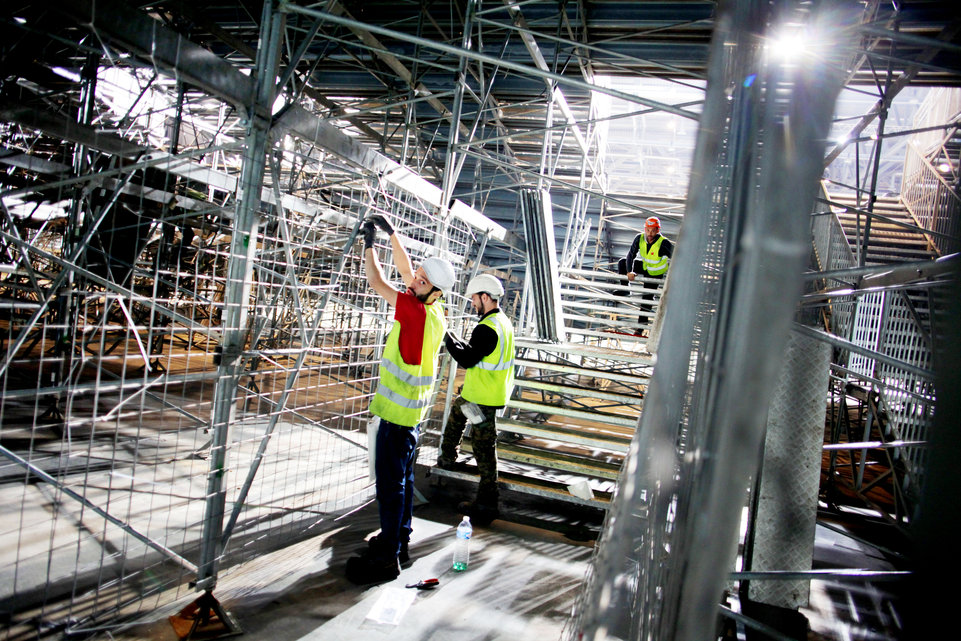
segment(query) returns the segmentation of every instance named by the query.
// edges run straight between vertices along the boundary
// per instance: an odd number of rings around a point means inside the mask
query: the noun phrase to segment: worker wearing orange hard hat
[[[626,274],[628,281],[633,282],[638,276],[642,277],[642,286],[646,290],[641,296],[642,300],[651,301],[655,298],[655,293],[666,274],[673,254],[673,243],[660,234],[660,220],[654,215],[645,220],[644,232],[636,236],[631,243],[626,258],[619,261],[619,273]],[[645,324],[653,309],[653,304],[642,302],[639,323]]]

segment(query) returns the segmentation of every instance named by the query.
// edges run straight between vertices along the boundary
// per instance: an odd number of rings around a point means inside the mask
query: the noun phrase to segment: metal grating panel
[[[831,349],[828,343],[792,332],[783,356],[783,366],[772,397],[764,446],[764,456],[757,491],[755,515],[751,535],[751,554],[746,569],[752,571],[804,571],[811,570],[824,434],[824,411],[830,373]],[[785,581],[750,581],[748,596],[753,601],[790,609],[807,605],[810,584],[807,580]]]

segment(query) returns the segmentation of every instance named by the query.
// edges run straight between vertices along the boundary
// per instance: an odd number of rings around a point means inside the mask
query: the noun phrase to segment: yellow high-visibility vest
[[[479,323],[490,327],[497,333],[498,341],[494,350],[474,366],[466,370],[461,396],[468,401],[481,405],[500,407],[505,405],[510,396],[514,383],[514,357],[515,353],[513,328],[509,319],[504,313],[499,311],[486,317]]]
[[[664,236],[659,236],[657,240],[648,248],[647,252],[643,254],[643,260],[646,273],[652,276],[658,276],[664,274],[668,268],[668,258],[665,256],[660,256],[659,252]],[[643,236],[639,244],[644,241]]]
[[[446,328],[443,306],[439,301],[426,306],[427,313],[425,323],[421,362],[418,366],[404,363],[399,346],[400,322],[395,322],[387,337],[380,368],[378,388],[369,409],[371,413],[395,424],[410,427],[416,426],[425,418],[430,408],[432,390],[437,368],[436,359]]]

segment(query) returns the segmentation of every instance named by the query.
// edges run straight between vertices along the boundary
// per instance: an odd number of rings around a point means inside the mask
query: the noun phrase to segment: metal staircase
[[[828,454],[826,493],[832,503],[847,492],[871,505],[882,505],[897,523],[906,522],[917,504],[916,488],[922,483],[925,457],[924,448],[911,445],[923,442],[932,416],[934,391],[927,374],[931,367],[931,356],[940,340],[934,311],[945,306],[936,299],[945,291],[926,282],[916,286],[896,283],[880,272],[853,281],[859,295],[847,303],[843,297],[835,299],[832,331],[846,337],[865,352],[851,353],[843,363],[845,374],[833,393],[839,402],[837,412],[829,418],[832,426],[829,444],[875,441],[902,444],[878,450],[852,448],[843,453],[833,450]],[[868,213],[855,199],[832,194],[828,199],[840,225],[838,243],[851,251],[838,267],[896,265],[936,260],[939,254],[931,235],[920,227],[917,210],[912,214],[899,197],[878,197]],[[822,251],[817,254],[823,270],[836,267],[825,262],[827,255]]]
[[[918,224],[898,197],[878,197],[873,207],[870,226],[866,227],[867,216],[854,200],[832,195],[831,201],[834,205],[839,222],[850,247],[856,259],[863,252],[865,265],[882,265],[935,260],[938,254],[928,236],[918,228]],[[919,323],[927,332],[931,331],[930,311],[932,307],[928,289],[909,289],[904,292],[909,305]]]
[[[863,251],[866,247],[864,263],[870,265],[929,260],[936,258],[936,253],[926,235],[916,229],[917,224],[898,197],[878,197],[874,204],[869,228],[863,208],[853,199],[842,196],[832,196],[831,200],[836,206],[840,205],[836,212],[849,243],[856,256],[859,248]],[[868,243],[863,243],[866,228]]]
[[[618,474],[634,433],[655,359],[645,348],[644,339],[636,335],[640,288],[632,286],[625,297],[611,292],[627,286],[614,274],[576,270],[563,270],[561,295],[567,342],[553,342],[517,337],[515,391],[497,424],[499,435],[497,451],[500,484],[503,488],[601,508],[608,506]],[[461,445],[461,462],[449,469],[432,468],[431,475],[476,481],[474,461],[463,459],[472,452],[468,438]]]

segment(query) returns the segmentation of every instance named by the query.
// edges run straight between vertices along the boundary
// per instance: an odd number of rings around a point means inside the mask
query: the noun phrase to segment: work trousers
[[[477,404],[484,416],[483,422],[472,425],[470,438],[474,457],[477,465],[480,478],[478,488],[476,503],[484,505],[496,505],[498,500],[496,442],[496,413],[499,408]],[[456,460],[458,448],[467,424],[467,419],[462,408],[468,402],[460,395],[454,402],[442,439],[440,461],[450,463]]]
[[[642,287],[641,300],[646,302],[641,303],[640,308],[641,314],[638,318],[638,324],[643,326],[652,323],[653,319],[649,314],[654,311],[653,301],[655,300],[660,283],[650,283],[642,280],[638,281]],[[645,274],[642,261],[635,260],[632,268],[638,278],[663,278],[663,276],[652,277]],[[626,259],[623,258],[618,260],[618,273],[625,276],[628,273]],[[627,295],[628,291],[621,291],[620,295]]]
[[[414,468],[419,432],[418,426],[411,427],[401,426],[382,419],[378,430],[375,448],[376,496],[378,503],[381,531],[377,538],[386,554],[397,556],[402,542],[409,542],[412,529],[412,515],[414,488]]]

